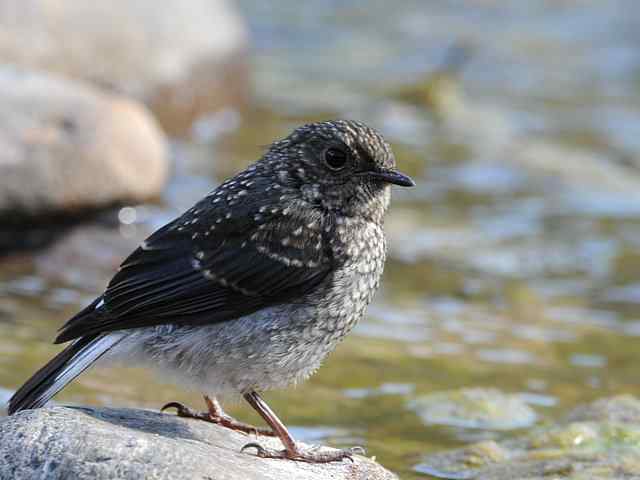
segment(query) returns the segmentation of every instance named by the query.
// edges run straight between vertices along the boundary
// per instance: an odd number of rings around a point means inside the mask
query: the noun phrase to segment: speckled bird
[[[383,271],[386,247],[382,221],[390,201],[390,185],[413,186],[413,180],[396,170],[395,159],[388,143],[374,129],[355,121],[338,120],[304,125],[294,130],[288,137],[273,143],[260,160],[222,184],[178,218],[153,233],[122,264],[102,295],[62,326],[55,343],[72,342],[22,386],[9,401],[9,413],[40,407],[96,361],[125,361],[130,365],[147,365],[204,394],[207,410],[201,414],[173,401],[163,407],[176,407],[179,416],[205,420],[238,430],[280,437],[285,450],[266,449],[257,443],[247,444],[260,456],[322,463],[352,456],[354,449],[325,451],[302,449],[257,392],[284,387],[307,379],[363,315],[377,288]],[[216,397],[229,393],[241,394],[269,425],[270,429],[257,428],[240,422],[224,413]]]

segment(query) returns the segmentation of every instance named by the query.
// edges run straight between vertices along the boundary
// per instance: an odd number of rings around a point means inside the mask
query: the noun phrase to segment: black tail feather
[[[87,336],[80,338],[68,346],[29,379],[10,399],[8,405],[8,414],[10,415],[22,410],[41,407],[56,393],[65,385],[63,385],[52,391],[58,375],[62,373],[70,364],[74,357],[95,341],[101,334],[94,334],[96,335]]]

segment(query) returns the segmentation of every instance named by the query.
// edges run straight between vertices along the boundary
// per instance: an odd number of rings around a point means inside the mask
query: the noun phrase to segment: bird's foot
[[[287,449],[282,450],[272,449],[268,449],[257,443],[249,443],[242,447],[241,452],[255,447],[257,456],[263,458],[267,458],[286,459],[310,463],[327,463],[347,459],[353,461],[353,454],[365,455],[365,450],[361,447],[354,447],[346,449],[334,450],[321,450],[319,446],[314,446],[303,450],[297,446],[291,450]]]
[[[226,414],[215,415],[208,412],[198,412],[177,402],[169,402],[159,410],[163,411],[170,408],[175,408],[177,416],[184,418],[189,418],[201,420],[220,425],[224,427],[245,433],[250,434],[268,436],[276,436],[272,429],[261,428],[241,422]]]

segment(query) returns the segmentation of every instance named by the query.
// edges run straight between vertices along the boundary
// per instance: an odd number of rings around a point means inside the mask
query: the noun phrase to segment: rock
[[[52,213],[73,213],[126,201],[138,202],[158,195],[162,190],[168,175],[167,145],[163,134],[145,108],[134,102],[115,95],[107,95],[81,82],[64,79],[60,77],[3,66],[0,70],[0,199],[0,216],[15,219],[23,215],[40,215]]]
[[[536,413],[517,395],[509,395],[494,389],[469,388],[458,390],[432,393],[411,401],[410,408],[418,413],[426,424],[447,425],[466,428],[497,430],[506,430],[526,427],[532,425],[537,419]]]
[[[50,247],[40,252],[35,256],[34,269],[34,275],[48,284],[59,284],[93,296],[101,294],[108,282],[113,276],[122,262],[151,232],[142,226],[134,225],[121,225],[120,229],[113,228],[97,225],[83,225],[66,233]],[[133,231],[128,229],[124,230],[123,226],[134,227]]]
[[[247,37],[245,24],[227,0],[168,0],[160,2],[153,0],[94,2],[27,0],[20,2],[0,0],[0,56],[4,62],[31,68],[46,70],[97,83],[146,102],[158,116],[165,127],[188,128],[192,119],[202,114],[242,100],[247,92],[247,67],[246,63]]]
[[[591,192],[609,192],[624,195],[627,202],[637,202],[640,198],[638,187],[640,183],[640,173],[636,165],[632,163],[628,165],[615,161],[609,156],[576,147],[572,148],[538,139],[521,136],[506,149],[503,157],[506,161],[546,176],[574,188]]]
[[[432,455],[416,467],[417,471],[439,478],[497,480],[517,479],[540,480],[565,478],[579,480],[640,478],[640,400],[626,395],[598,400],[590,405],[579,407],[560,422],[536,429],[520,438],[499,442],[485,441],[464,448]]]
[[[640,401],[631,395],[620,395],[612,398],[606,398],[598,400],[590,404],[578,407],[571,412],[568,416],[568,420],[575,422],[585,422],[594,419],[598,419],[622,423],[627,423],[640,425]]]
[[[0,478],[40,479],[45,477],[49,480],[68,478],[100,480],[109,479],[214,479],[218,480],[287,479],[297,478],[310,480],[335,479],[388,480],[398,478],[374,462],[358,455],[353,462],[347,460],[328,464],[308,464],[299,462],[259,458],[253,454],[240,452],[241,446],[256,439],[206,422],[182,419],[172,415],[132,409],[52,407],[23,412],[14,416],[0,419]],[[277,446],[279,442],[275,439],[262,437],[258,440],[265,445]]]

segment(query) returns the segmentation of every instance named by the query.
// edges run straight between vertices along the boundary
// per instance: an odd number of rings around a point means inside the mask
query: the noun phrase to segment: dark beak
[[[415,186],[415,182],[408,176],[402,173],[395,170],[384,170],[382,171],[375,171],[367,172],[367,175],[382,181],[400,186],[407,187],[411,187]]]

